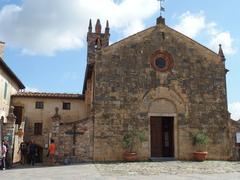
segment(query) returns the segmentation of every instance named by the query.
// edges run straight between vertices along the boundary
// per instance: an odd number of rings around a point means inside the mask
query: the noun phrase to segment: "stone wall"
[[[24,97],[12,96],[12,104],[15,106],[19,106],[23,107],[23,118],[26,122],[25,131],[24,137],[25,141],[34,140],[35,142],[43,151],[41,155],[41,159],[43,159],[43,162],[48,162],[48,158],[46,157],[47,153],[48,146],[51,138],[52,138],[59,144],[59,139],[67,142],[68,144],[68,139],[63,132],[67,131],[69,126],[61,126],[60,123],[69,123],[77,121],[84,119],[88,116],[86,110],[85,101],[80,99],[62,98],[57,98],[35,97]],[[55,126],[56,130],[52,125],[52,118],[55,112],[57,106],[59,110],[58,112],[61,117],[60,121]],[[42,123],[42,135],[34,135],[34,123]],[[35,106],[36,101],[44,101],[44,109],[36,109]],[[66,110],[62,109],[63,102],[70,102],[71,106],[70,110]],[[82,142],[90,140],[88,133],[90,133],[89,130],[80,138],[81,142],[85,137],[88,139]],[[80,125],[85,127],[85,122],[80,124]],[[90,125],[86,124],[87,128],[89,129]],[[86,142],[86,148],[89,144]],[[81,151],[82,154],[86,152]],[[82,160],[86,159],[84,154],[84,158]],[[80,141],[77,139],[77,143]],[[68,154],[68,152],[65,153]]]
[[[90,119],[86,118],[81,121],[77,122],[72,123],[68,124],[60,123],[59,132],[59,153],[61,157],[67,158],[71,158],[71,161],[76,162],[85,162],[92,161],[93,145],[93,136],[92,138],[93,126],[92,122]],[[74,138],[74,133],[73,135],[74,127],[74,123],[75,123],[76,129],[75,141]]]
[[[19,162],[21,158],[20,153],[18,153],[19,147],[21,143],[23,140],[23,134],[22,134],[19,133],[20,130],[22,133],[24,133],[24,123],[23,121],[20,127],[16,124],[15,125],[16,120],[16,116],[13,113],[13,107],[11,107],[10,110],[9,114],[7,117],[7,123],[4,123],[2,129],[3,131],[1,135],[2,135],[4,140],[8,143],[8,160],[10,163],[10,167],[12,164],[13,163],[17,163]]]
[[[9,111],[11,94],[12,95],[17,93],[19,89],[18,85],[8,76],[2,68],[1,66],[0,69],[0,118],[3,117],[5,123],[7,122],[7,118]],[[6,98],[4,98],[5,82],[7,86],[7,91]]]
[[[92,77],[88,79],[87,82],[87,87],[85,93],[85,104],[87,113],[90,114],[93,106],[93,85],[94,87],[93,82],[93,76],[90,76]]]
[[[144,132],[147,140],[142,145],[138,145],[137,152],[140,154],[139,159],[148,159],[150,156],[150,146],[149,109],[150,104],[159,98],[164,98],[171,101],[177,108],[175,115],[175,147],[177,151],[174,158],[181,159],[192,159],[192,152],[194,151],[193,140],[193,136],[199,131],[203,131],[207,133],[210,139],[208,147],[209,159],[228,159],[230,155],[229,142],[228,115],[227,109],[226,92],[225,66],[220,56],[183,35],[161,24],[148,29],[103,49],[102,51],[98,51],[95,66],[95,75],[94,108],[95,112],[94,149],[94,160],[121,160],[123,151],[122,144],[122,139],[127,130],[131,126]],[[150,57],[157,51],[165,51],[172,55],[174,65],[172,70],[164,72],[159,72],[153,69],[150,64]],[[146,100],[146,95],[151,98]]]

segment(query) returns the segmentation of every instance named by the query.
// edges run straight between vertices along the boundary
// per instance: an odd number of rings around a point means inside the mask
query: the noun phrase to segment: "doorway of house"
[[[151,157],[174,157],[174,117],[150,117],[151,137]]]

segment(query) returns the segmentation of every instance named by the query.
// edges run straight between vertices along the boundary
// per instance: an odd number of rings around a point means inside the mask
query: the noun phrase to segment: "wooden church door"
[[[173,122],[174,118],[172,117],[152,117],[150,118],[151,136],[151,157],[174,157],[174,153],[173,128]]]

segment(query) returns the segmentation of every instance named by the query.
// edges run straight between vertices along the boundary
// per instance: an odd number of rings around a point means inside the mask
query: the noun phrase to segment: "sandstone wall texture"
[[[60,115],[54,115],[52,118],[52,134],[51,138],[53,138],[57,147],[57,152],[58,162],[61,162],[66,163],[66,161],[70,163],[79,162],[87,162],[92,161],[93,153],[93,124],[91,120],[92,119],[86,118],[76,121],[69,123],[64,123]]]
[[[226,94],[226,81],[225,77],[226,73],[224,62],[220,56],[205,47],[162,24],[155,26],[103,49],[97,52],[95,65],[94,110],[94,160],[121,160],[123,151],[122,144],[123,135],[131,128],[137,129],[144,132],[147,140],[141,144],[137,144],[135,148],[139,155],[139,159],[147,159],[151,156],[150,143],[150,116],[154,113],[161,115],[171,114],[174,118],[174,157],[178,159],[192,159],[192,154],[194,150],[193,137],[197,132],[202,131],[206,132],[209,137],[208,151],[209,153],[208,159],[229,159],[230,155],[228,116]],[[169,53],[173,59],[173,68],[164,72],[157,71],[151,67],[150,62],[151,57],[156,51]],[[170,102],[164,106],[163,100]],[[159,108],[153,108],[159,106]]]
[[[84,161],[89,159],[92,155],[90,153],[90,146],[89,142],[92,142],[90,135],[93,132],[89,129],[93,126],[87,122],[80,122],[80,120],[85,119],[87,116],[86,108],[84,100],[79,99],[63,98],[56,98],[36,97],[12,96],[12,105],[17,106],[23,107],[23,114],[22,112],[23,119],[26,123],[24,137],[25,141],[34,140],[41,150],[40,155],[43,162],[48,162],[47,153],[48,146],[52,137],[57,143],[57,151],[62,160],[64,156],[72,158],[73,154],[68,150],[73,148],[73,136],[71,133],[67,134],[64,132],[71,131],[73,132],[72,122],[77,122],[76,127],[76,132],[79,132],[79,128],[83,128],[86,129],[83,134],[76,136],[76,154],[74,159],[79,161],[82,160]],[[42,133],[38,135],[34,134],[34,123],[42,123]],[[52,117],[54,116],[56,106],[58,109],[58,113],[61,118],[54,125]],[[45,103],[43,109],[36,109],[35,105],[36,101]],[[66,110],[62,108],[64,102],[72,103],[70,110]],[[65,153],[61,150],[66,149]]]

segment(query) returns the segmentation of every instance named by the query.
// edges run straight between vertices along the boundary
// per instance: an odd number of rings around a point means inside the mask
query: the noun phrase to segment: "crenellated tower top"
[[[110,32],[109,24],[108,20],[106,23],[105,32],[104,33],[100,32],[102,31],[101,23],[99,19],[97,21],[95,27],[95,32],[92,32],[92,22],[90,18],[89,23],[88,32],[87,36],[88,50],[88,58],[87,56],[88,62],[89,62],[94,59],[96,50],[100,50],[100,49],[105,47],[109,45],[109,39],[110,35],[109,30]]]

